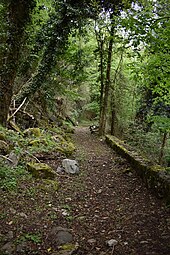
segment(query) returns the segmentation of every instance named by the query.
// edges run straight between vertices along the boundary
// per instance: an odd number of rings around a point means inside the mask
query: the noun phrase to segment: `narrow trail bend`
[[[80,163],[81,173],[71,184],[66,184],[63,190],[63,196],[65,192],[71,197],[66,202],[71,205],[73,218],[70,226],[75,234],[75,238],[81,248],[80,254],[123,255],[166,255],[170,254],[170,220],[167,207],[158,199],[148,191],[127,162],[111,150],[103,141],[91,134],[87,128],[77,128],[76,133],[72,136],[77,148],[76,157]],[[114,249],[108,246],[107,242],[112,239],[116,240],[117,243]]]

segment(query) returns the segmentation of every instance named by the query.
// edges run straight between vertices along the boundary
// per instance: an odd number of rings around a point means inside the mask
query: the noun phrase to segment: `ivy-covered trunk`
[[[25,1],[21,0],[7,0],[5,4],[6,14],[4,18],[4,22],[6,22],[5,40],[2,54],[1,63],[0,86],[0,125],[7,126],[7,120],[10,106],[13,93],[13,89],[14,81],[16,76],[19,57],[19,53],[21,48],[23,37],[25,26],[30,16],[31,11],[34,6],[34,0],[29,0]]]
[[[58,58],[62,56],[67,48],[68,37],[70,33],[73,28],[77,27],[77,22],[88,17],[88,15],[85,10],[83,18],[83,11],[81,2],[70,0],[72,1],[56,1],[56,6],[55,8],[56,14],[51,16],[51,20],[50,21],[53,25],[49,27],[48,32],[48,39],[44,41],[45,47],[41,60],[38,68],[36,74],[28,85],[21,89],[16,96],[16,100],[21,103],[25,98],[29,98],[33,97],[36,92],[42,87],[44,83],[47,79],[50,73],[56,66]],[[56,72],[57,74],[57,69]]]

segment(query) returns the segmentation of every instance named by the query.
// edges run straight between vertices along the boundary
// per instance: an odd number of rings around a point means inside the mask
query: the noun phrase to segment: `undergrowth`
[[[158,131],[153,128],[147,132],[141,127],[136,128],[138,127],[134,126],[136,127],[131,127],[127,132],[124,137],[125,139],[134,149],[138,151],[138,153],[143,155],[150,159],[153,163],[159,163],[159,161],[161,150],[163,135],[161,132],[156,132]],[[170,166],[170,139],[168,138],[165,145],[164,150],[162,164],[164,167]]]
[[[0,163],[0,186],[2,190],[9,191],[17,191],[19,181],[26,178],[28,179],[30,178],[30,174],[28,173],[23,165],[18,165],[17,167],[13,168],[10,167],[5,165],[1,162]]]
[[[36,156],[38,154],[57,152],[59,152],[66,155],[70,155],[75,149],[74,145],[71,142],[69,136],[64,133],[60,128],[40,129],[40,136],[37,137],[33,134],[28,133],[27,135],[23,132],[14,132],[16,131],[6,129],[0,126],[0,134],[1,134],[0,138],[9,148],[9,152],[2,155],[0,150],[0,187],[2,190],[13,191],[17,191],[18,184],[21,179],[28,178],[30,177],[26,169],[26,163],[32,161],[34,162],[38,160]],[[18,160],[17,166],[13,166],[9,161],[14,161],[9,159],[10,151],[14,154]]]

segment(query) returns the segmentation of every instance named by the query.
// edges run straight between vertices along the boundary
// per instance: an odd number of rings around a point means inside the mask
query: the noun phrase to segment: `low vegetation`
[[[0,141],[4,141],[7,147],[8,147],[8,151],[3,151],[3,155],[0,155],[0,169],[1,167],[0,176],[1,178],[0,183],[1,189],[11,191],[17,191],[18,183],[31,178],[28,170],[28,164],[36,164],[40,162],[39,157],[43,157],[44,154],[48,155],[57,154],[58,153],[66,157],[71,155],[75,150],[75,148],[70,139],[69,134],[64,133],[60,128],[56,128],[52,127],[48,130],[37,128],[24,130],[24,131],[19,133],[15,131],[1,127],[0,132],[1,136]],[[1,145],[0,147],[1,153],[2,151]]]

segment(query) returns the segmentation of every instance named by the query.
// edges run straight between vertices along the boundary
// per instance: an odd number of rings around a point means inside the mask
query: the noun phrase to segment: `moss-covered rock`
[[[29,145],[34,146],[38,146],[39,144],[46,145],[47,145],[47,141],[44,139],[36,139],[34,140],[30,140],[28,144]]]
[[[68,141],[63,137],[61,135],[57,134],[58,135],[53,136],[53,140],[55,141],[56,145],[55,150],[60,152],[68,156],[72,154],[75,150],[75,147],[73,143],[69,141]]]
[[[61,144],[66,142],[66,140],[61,134],[57,134],[53,136],[52,135],[52,139],[57,143],[60,143]]]
[[[3,155],[7,155],[10,151],[10,147],[8,143],[2,140],[0,140],[0,154]]]
[[[6,135],[2,132],[0,132],[0,140],[5,141],[6,141]]]
[[[56,172],[48,165],[44,163],[35,163],[31,162],[33,163],[27,163],[27,168],[30,173],[36,178],[50,179],[54,179],[56,176]]]
[[[23,134],[27,136],[41,137],[39,136],[41,136],[41,132],[40,128],[29,128],[25,130],[24,130]]]

